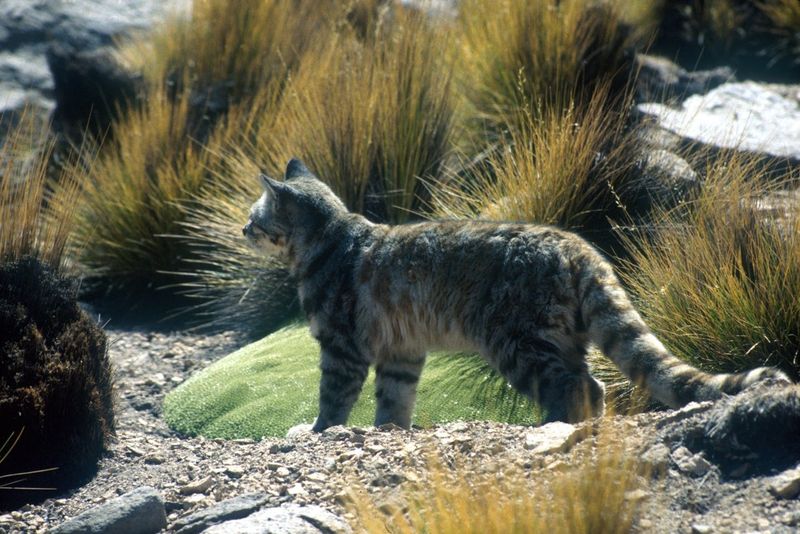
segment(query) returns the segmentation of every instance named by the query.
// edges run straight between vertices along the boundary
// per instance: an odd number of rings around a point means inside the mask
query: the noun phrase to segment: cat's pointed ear
[[[296,158],[292,158],[288,163],[286,168],[285,175],[285,180],[290,180],[290,179],[302,176],[314,176],[310,171],[300,159]]]
[[[282,182],[276,180],[263,173],[262,172],[259,176],[260,181],[267,191],[276,194],[286,190],[287,186]]]

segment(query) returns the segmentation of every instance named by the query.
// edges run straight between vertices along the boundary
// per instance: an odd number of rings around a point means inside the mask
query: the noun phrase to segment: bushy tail
[[[609,268],[602,276],[596,276],[585,288],[582,304],[582,314],[590,339],[634,384],[644,387],[654,399],[671,407],[680,407],[692,401],[715,400],[726,394],[736,394],[754,383],[769,378],[792,383],[784,374],[775,369],[762,367],[736,374],[711,374],[701,371],[672,355],[648,328]]]

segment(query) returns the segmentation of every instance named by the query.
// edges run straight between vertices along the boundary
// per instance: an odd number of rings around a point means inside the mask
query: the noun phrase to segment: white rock
[[[657,117],[660,126],[685,138],[722,148],[764,153],[774,157],[800,160],[800,104],[763,85],[754,82],[726,83],[703,95],[694,95],[684,101],[680,110],[656,103],[645,103],[637,106],[641,112]]]
[[[525,440],[524,448],[536,454],[548,454],[566,451],[580,439],[580,434],[577,428],[573,425],[561,422],[552,422],[537,428],[527,433]]]

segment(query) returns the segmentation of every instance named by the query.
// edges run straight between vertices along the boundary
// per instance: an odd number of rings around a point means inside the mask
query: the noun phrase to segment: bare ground
[[[484,422],[456,423],[412,431],[336,427],[320,435],[306,435],[291,440],[277,439],[224,441],[180,437],[170,430],[159,416],[164,395],[197,370],[234,349],[241,343],[232,334],[202,335],[110,329],[110,355],[115,365],[117,394],[117,435],[92,482],[76,490],[0,516],[0,532],[44,532],[74,515],[141,486],[152,486],[164,496],[170,529],[178,519],[227,498],[254,491],[264,492],[272,506],[287,502],[319,504],[350,521],[354,520],[347,507],[355,487],[365,488],[388,515],[404,507],[404,486],[426,479],[430,455],[460,466],[466,479],[472,474],[520,472],[533,482],[545,470],[568,470],[579,455],[595,450],[598,437],[588,425],[578,429],[573,440],[549,452],[537,452],[531,445],[532,428]],[[658,476],[639,476],[639,490],[630,496],[639,503],[635,530],[641,532],[796,532],[800,527],[800,500],[775,497],[769,488],[777,481],[778,471],[751,472],[743,459],[741,469],[725,470],[666,437],[665,428],[702,415],[711,407],[699,405],[682,412],[658,412],[609,419],[606,431],[616,435],[629,455],[647,460]]]

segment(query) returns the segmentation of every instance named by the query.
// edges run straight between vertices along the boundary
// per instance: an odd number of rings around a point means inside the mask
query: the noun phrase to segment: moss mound
[[[95,474],[97,461],[114,426],[110,367],[106,350],[106,338],[101,328],[80,309],[76,301],[76,289],[70,281],[36,259],[30,258],[0,264],[0,444],[11,436],[22,435],[0,466],[2,473],[18,473],[55,467],[56,471],[14,478],[19,486],[51,487],[61,490],[77,486]],[[3,491],[3,506],[52,496],[48,491]]]
[[[318,366],[319,348],[305,325],[292,325],[239,350],[200,372],[167,395],[164,404],[164,416],[169,426],[180,433],[215,438],[242,438],[281,437],[294,425],[313,421],[317,414],[320,373]],[[538,413],[532,403],[513,392],[479,357],[459,354],[432,353],[421,377],[413,422],[422,426],[458,420],[490,420],[521,424],[534,424]],[[374,378],[371,372],[348,423],[357,426],[371,426],[375,413]]]

